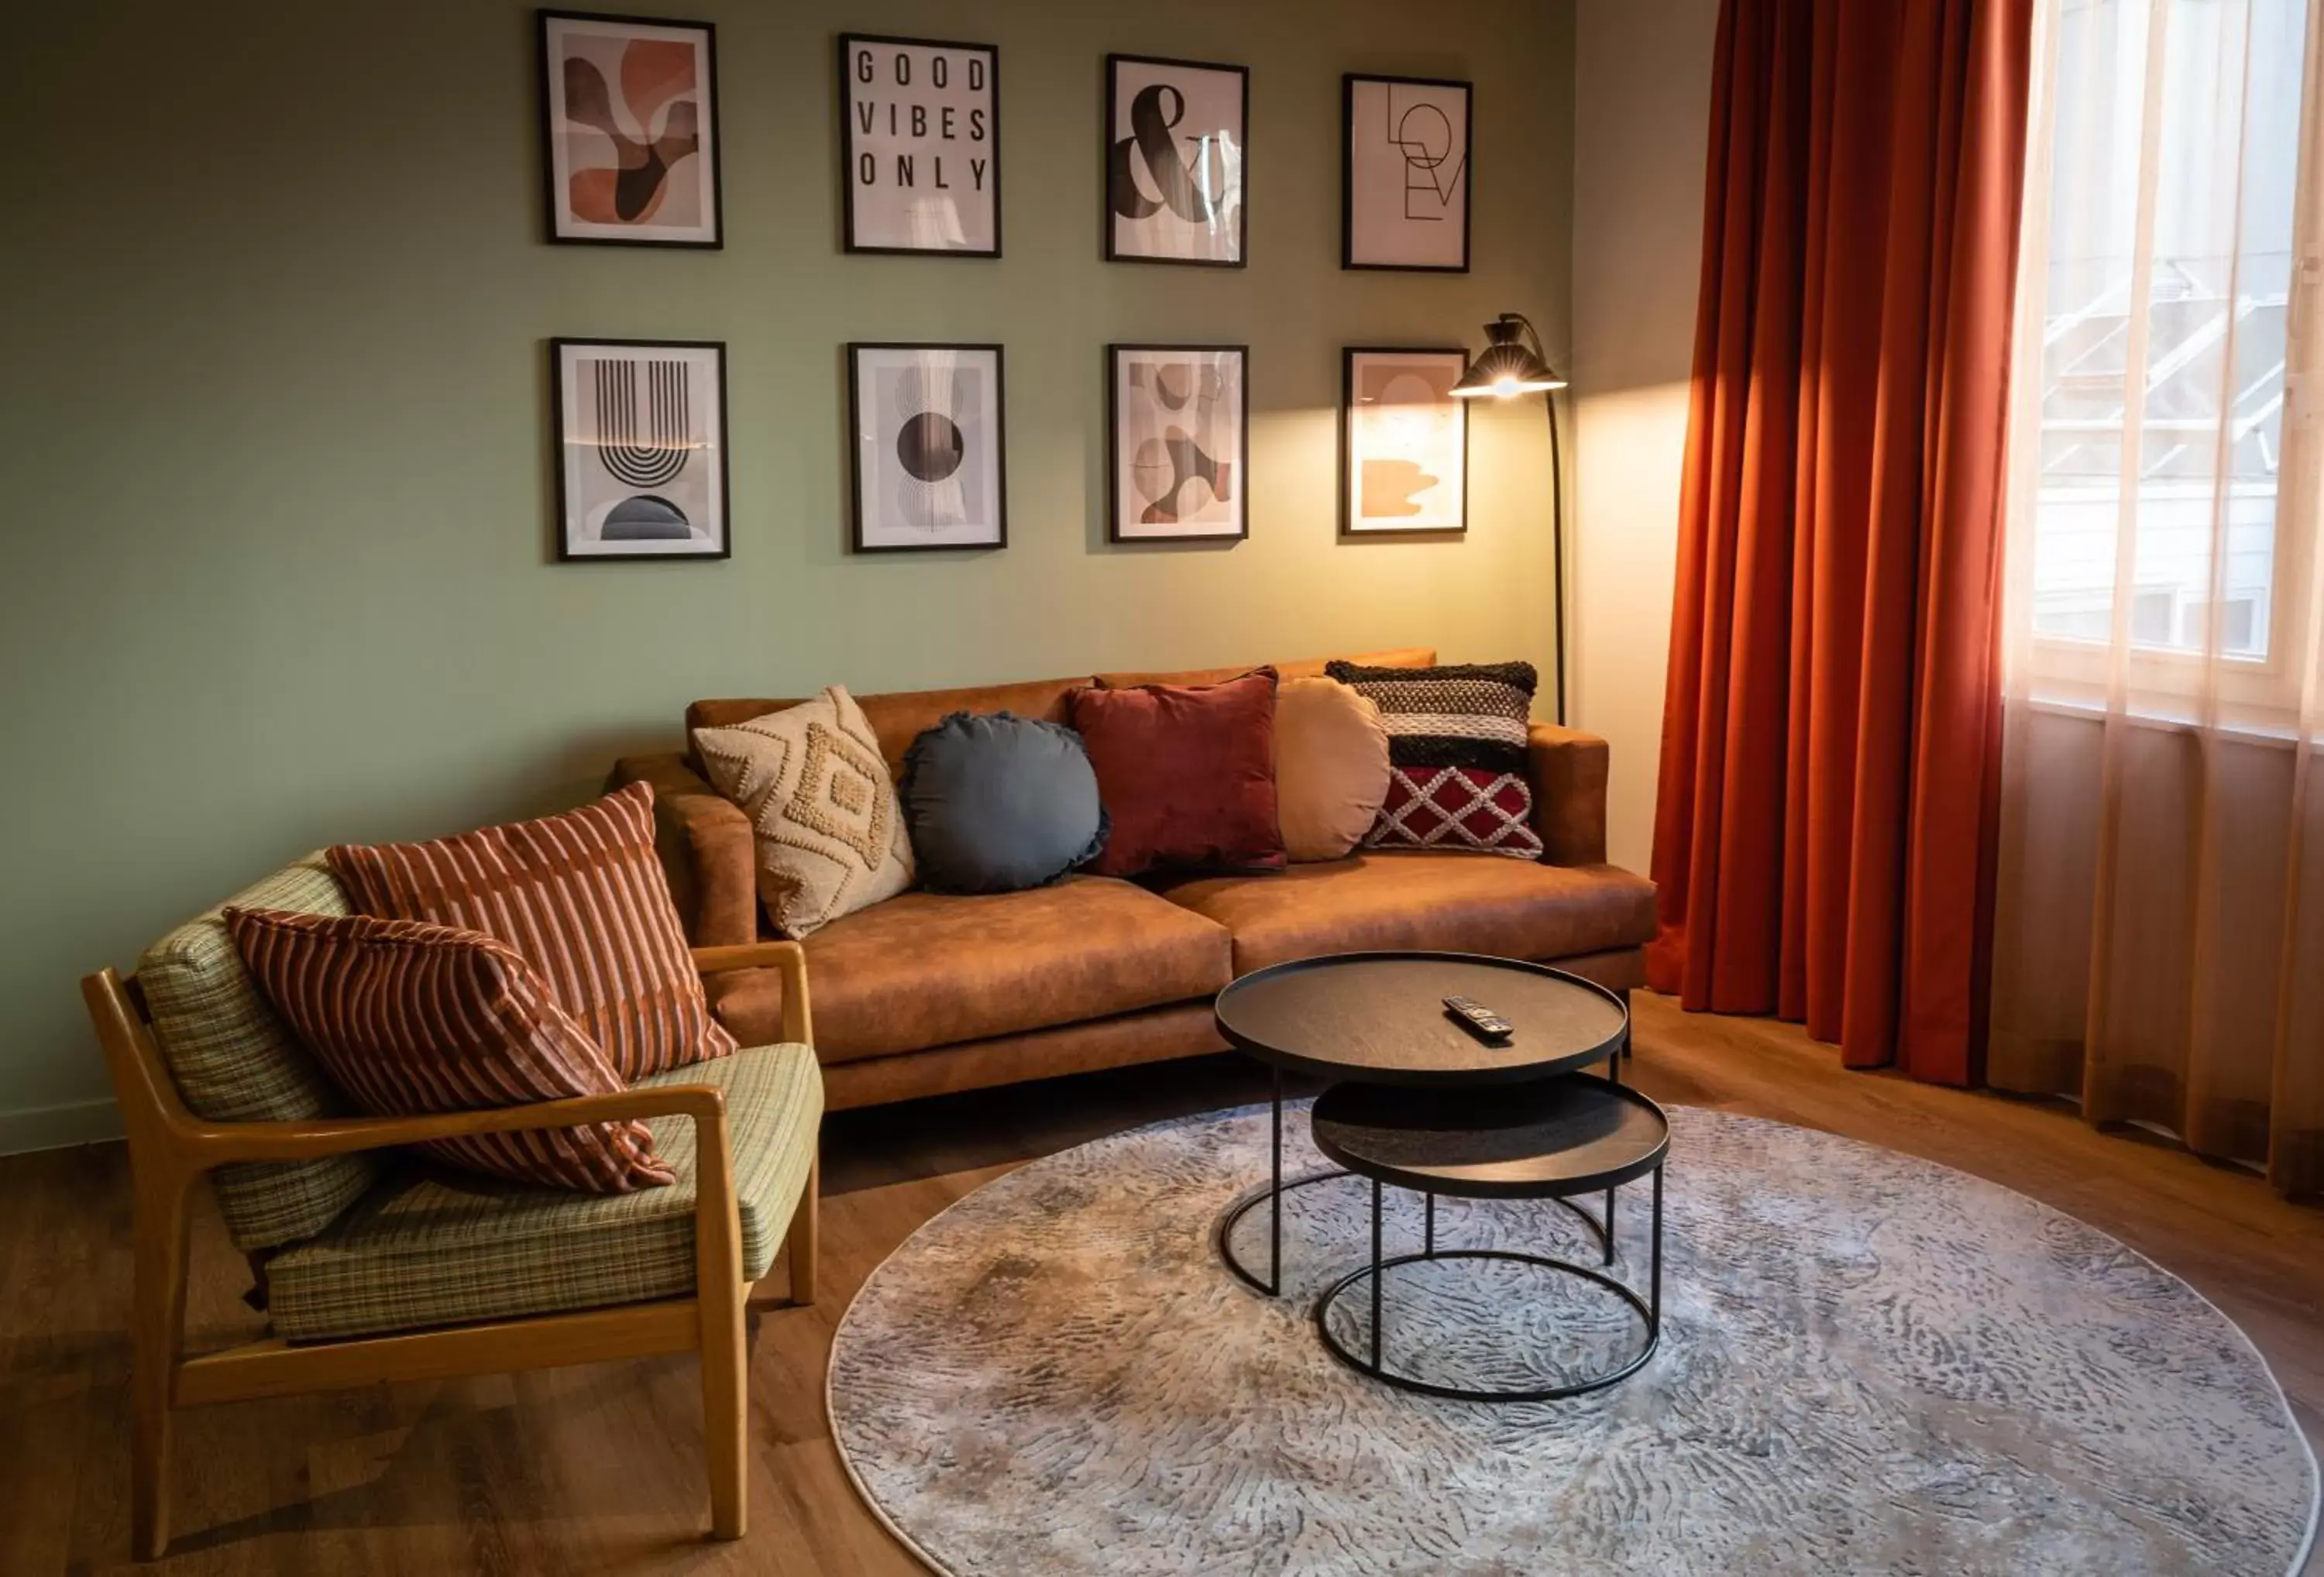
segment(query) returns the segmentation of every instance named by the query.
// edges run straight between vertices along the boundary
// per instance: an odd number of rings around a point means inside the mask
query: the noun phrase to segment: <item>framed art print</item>
[[[1471,159],[1471,85],[1468,82],[1350,75],[1343,78],[1343,268],[1467,272],[1469,261]]]
[[[1248,347],[1240,346],[1109,346],[1109,540],[1118,542],[1155,540],[1239,539],[1247,536]]]
[[[1115,54],[1107,57],[1103,257],[1107,259],[1239,267],[1245,263],[1245,197],[1249,77],[1245,68]]]
[[[842,137],[844,249],[852,253],[918,253],[986,257],[1001,256],[998,51],[994,46],[849,34],[839,38],[840,100],[845,121]]]
[[[616,243],[711,247],[722,245],[714,28],[706,23],[541,11],[538,14],[545,115],[545,161],[550,241],[573,243]]]
[[[723,342],[552,339],[552,418],[557,437],[560,559],[728,557],[729,553],[724,364]]]
[[[857,343],[847,346],[855,550],[862,551],[995,548],[1006,546],[1005,429],[1001,346]]]
[[[1462,531],[1466,530],[1467,403],[1450,392],[1465,370],[1467,356],[1462,349],[1382,349],[1353,347],[1344,350],[1341,460],[1341,530],[1345,534]]]

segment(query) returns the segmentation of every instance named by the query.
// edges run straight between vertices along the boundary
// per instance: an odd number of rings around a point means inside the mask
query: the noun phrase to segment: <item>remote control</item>
[[[1445,1007],[1457,1022],[1488,1044],[1499,1044],[1508,1041],[1513,1034],[1513,1025],[1470,997],[1455,995],[1443,999]]]

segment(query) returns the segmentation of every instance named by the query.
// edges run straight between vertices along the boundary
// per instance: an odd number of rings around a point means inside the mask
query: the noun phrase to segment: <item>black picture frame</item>
[[[1143,545],[1159,543],[1239,541],[1249,539],[1250,526],[1250,346],[1246,344],[1133,343],[1119,342],[1106,346],[1107,484],[1108,542],[1115,544]],[[1122,487],[1119,391],[1122,356],[1139,352],[1219,355],[1233,355],[1239,358],[1236,464],[1243,471],[1236,530],[1207,531],[1124,534],[1120,514]]]
[[[1250,87],[1249,68],[1233,64],[1123,53],[1109,53],[1104,60],[1104,111],[1099,146],[1100,159],[1099,184],[1102,254],[1102,261],[1176,266],[1241,269],[1248,265],[1248,163],[1250,152]],[[1235,256],[1230,259],[1188,258],[1118,251],[1111,198],[1113,152],[1120,67],[1129,63],[1184,70],[1233,74],[1240,78],[1239,113],[1244,163],[1240,197],[1236,211]]]
[[[555,337],[548,342],[555,507],[554,530],[558,563],[667,562],[672,560],[724,560],[732,558],[734,526],[732,510],[726,342],[707,340],[669,340],[595,337]],[[721,527],[716,549],[682,551],[574,552],[570,499],[566,469],[566,411],[564,397],[564,353],[568,347],[602,347],[633,349],[667,349],[714,352],[717,394],[717,490]]]
[[[1468,353],[1459,345],[1349,346],[1342,347],[1338,452],[1339,536],[1344,540],[1445,540],[1465,536],[1468,530],[1470,463],[1472,435],[1466,401],[1454,400],[1462,416],[1461,522],[1458,526],[1380,527],[1360,529],[1354,525],[1354,498],[1351,491],[1351,465],[1354,451],[1355,375],[1358,356],[1449,356],[1464,364]]]
[[[845,32],[837,35],[835,103],[842,122],[838,142],[843,252],[849,254],[931,256],[996,260],[1003,255],[1003,209],[1001,91],[998,45],[872,33]],[[983,54],[987,60],[991,116],[992,245],[988,249],[964,247],[929,247],[864,244],[859,240],[856,210],[857,121],[852,97],[854,85],[850,59],[851,48],[861,43]]]
[[[1342,270],[1354,272],[1392,272],[1434,273],[1466,273],[1471,272],[1475,160],[1474,119],[1474,83],[1468,80],[1348,72],[1342,76]],[[1461,243],[1461,260],[1457,264],[1360,262],[1355,258],[1355,100],[1358,83],[1460,89],[1463,105]]]
[[[716,29],[711,23],[677,18],[540,8],[535,11],[536,65],[540,102],[544,238],[552,244],[669,247],[694,250],[722,250],[724,246],[723,182],[723,135],[718,123],[721,98],[717,78]],[[712,235],[706,239],[655,236],[581,235],[559,234],[562,194],[558,190],[555,101],[551,75],[551,23],[558,21],[696,31],[702,33],[708,99],[706,115]]]
[[[846,389],[845,421],[847,429],[851,495],[851,552],[861,554],[932,552],[987,552],[1008,547],[1008,505],[1005,367],[1005,348],[1001,343],[852,341],[845,346]],[[866,541],[862,444],[855,438],[860,420],[862,354],[868,351],[936,352],[990,352],[993,359],[993,452],[997,536],[989,542],[873,543]]]

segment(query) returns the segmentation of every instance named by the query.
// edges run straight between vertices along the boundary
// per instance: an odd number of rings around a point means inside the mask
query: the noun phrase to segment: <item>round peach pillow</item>
[[[1329,678],[1287,679],[1277,688],[1274,730],[1278,818],[1286,855],[1293,862],[1329,861],[1345,857],[1370,830],[1387,798],[1389,774],[1388,735],[1377,705],[1350,687]]]

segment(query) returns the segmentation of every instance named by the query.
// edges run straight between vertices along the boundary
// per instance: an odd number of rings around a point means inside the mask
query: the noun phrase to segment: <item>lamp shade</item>
[[[1518,314],[1507,314],[1484,327],[1488,346],[1474,356],[1451,393],[1462,398],[1487,396],[1508,398],[1528,392],[1552,391],[1567,385],[1547,364],[1538,349],[1524,343],[1530,336],[1530,324]]]

